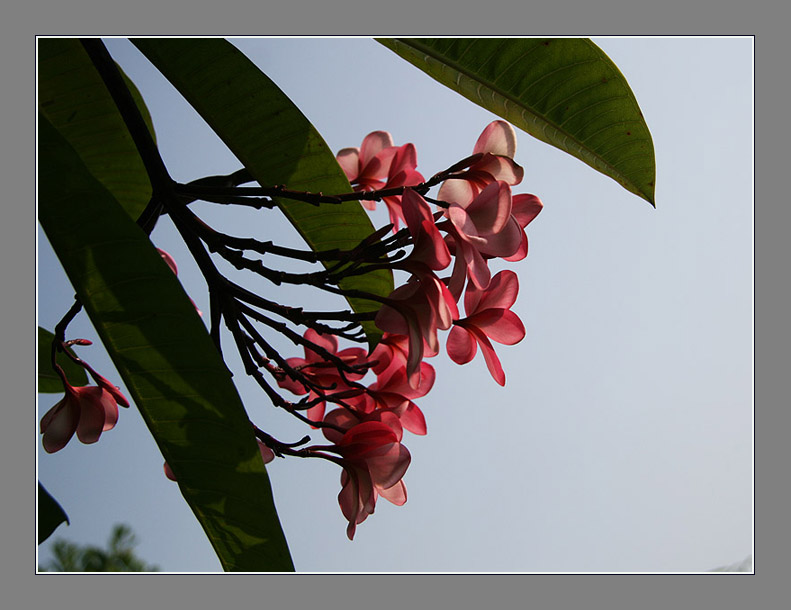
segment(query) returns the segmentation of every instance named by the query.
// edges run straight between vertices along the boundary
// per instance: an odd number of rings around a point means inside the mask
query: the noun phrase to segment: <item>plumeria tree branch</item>
[[[511,126],[496,120],[484,130],[470,155],[426,180],[418,171],[414,144],[395,146],[388,132],[372,132],[359,147],[340,150],[337,159],[354,191],[343,193],[306,192],[279,185],[241,186],[253,180],[247,169],[179,184],[170,176],[142,116],[102,41],[90,39],[82,41],[117,106],[141,157],[152,186],[151,200],[137,222],[149,236],[161,216],[168,215],[206,282],[209,300],[209,335],[222,357],[222,326],[229,332],[246,372],[272,403],[323,434],[329,443],[308,445],[310,437],[286,444],[253,425],[265,463],[277,456],[320,457],[342,466],[340,507],[349,524],[346,534],[352,539],[357,525],[373,513],[379,496],[401,506],[407,499],[402,478],[412,458],[402,442],[403,430],[425,435],[427,422],[414,400],[425,396],[435,382],[435,369],[423,360],[439,353],[438,331],[449,331],[448,354],[460,365],[472,360],[478,345],[495,380],[504,385],[504,372],[489,340],[509,345],[524,338],[524,327],[510,308],[516,298],[517,282],[510,274],[490,275],[489,259],[518,260],[528,253],[524,228],[540,210],[540,201],[532,195],[512,196],[511,188],[522,180],[522,169],[513,160],[516,137]],[[356,201],[369,210],[384,202],[391,220],[350,248],[307,251],[220,231],[203,220],[191,205],[196,201],[248,207],[266,212],[286,200],[300,205],[329,206]],[[45,432],[45,449],[60,450],[75,429],[82,442],[95,442],[100,432],[115,425],[118,405],[126,400],[87,364],[77,359],[100,385],[94,390],[78,393],[64,380],[67,395],[41,423],[51,431],[54,420],[67,422],[68,436]],[[264,278],[275,286],[294,284],[380,306],[369,312],[309,310],[262,296],[221,272],[215,260],[221,259],[237,270]],[[383,270],[402,270],[410,279],[387,295],[349,287],[343,280]],[[371,351],[358,347],[341,348],[339,340],[360,344],[368,341],[362,326],[371,321],[386,334]],[[317,265],[322,269],[299,271],[276,268],[263,258],[272,256]],[[58,326],[52,352],[65,347],[65,327],[81,308],[77,301]],[[303,350],[304,357],[284,357],[269,335],[279,335]],[[79,411],[88,405],[104,414],[79,428]],[[176,262],[160,249],[161,257],[176,274]],[[465,316],[458,311],[464,293]],[[436,196],[428,197],[433,187],[440,187]],[[296,395],[285,399],[281,390]]]

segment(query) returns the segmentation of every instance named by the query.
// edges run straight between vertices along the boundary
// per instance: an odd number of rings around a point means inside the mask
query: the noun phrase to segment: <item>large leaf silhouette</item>
[[[234,46],[222,39],[132,39],[132,41],[193,106],[262,186],[284,185],[290,189],[337,194],[351,192],[351,186],[324,140],[304,115],[277,86]],[[375,230],[359,202],[313,206],[306,203],[280,199],[277,203],[311,248],[316,251],[336,248],[351,249]],[[393,275],[388,269],[341,280],[341,287],[386,296],[393,290]],[[381,306],[373,301],[350,298],[349,303],[356,312],[375,311]],[[374,341],[382,334],[371,321],[363,325],[370,340]]]
[[[614,179],[627,189],[654,204],[655,178],[655,162],[652,138],[634,95],[621,72],[603,51],[588,39],[560,38],[383,38],[378,41],[445,85],[539,139],[575,156],[600,172]]]
[[[48,492],[40,482],[38,484],[38,544],[40,544],[48,538],[61,523],[69,523],[68,517],[63,509],[60,505]]]
[[[133,219],[137,219],[149,201],[152,190],[144,165],[120,113],[88,55],[78,39],[62,38],[43,38],[38,40],[38,96],[39,108],[49,121],[71,144],[93,176],[105,186]],[[136,87],[122,72],[127,85],[153,135],[153,126],[147,109]]]
[[[163,454],[178,479],[181,491],[202,525],[225,570],[262,571],[293,571],[293,564],[275,511],[269,481],[246,413],[225,367],[199,318],[174,274],[168,269],[143,231],[134,223],[109,191],[95,178],[63,136],[40,113],[39,118],[39,220],[93,324]]]

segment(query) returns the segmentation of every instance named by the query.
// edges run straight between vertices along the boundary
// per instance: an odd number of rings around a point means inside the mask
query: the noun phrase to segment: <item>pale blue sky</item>
[[[281,520],[298,571],[700,571],[739,561],[752,552],[753,392],[753,42],[751,38],[649,39],[594,39],[626,75],[651,130],[657,155],[657,210],[577,160],[519,131],[516,160],[525,168],[525,180],[514,192],[533,192],[546,206],[529,230],[530,256],[513,266],[522,286],[515,308],[527,328],[527,339],[514,347],[497,346],[508,380],[504,389],[492,381],[480,356],[461,368],[442,355],[432,361],[438,372],[434,389],[418,402],[428,419],[428,436],[404,438],[413,460],[405,478],[410,500],[401,508],[381,501],[350,543],[338,505],[339,469],[318,460],[277,460],[268,467]],[[427,177],[470,153],[478,134],[494,116],[439,84],[370,39],[245,39],[234,42],[293,99],[334,150],[358,145],[368,131],[388,129],[397,143],[414,142],[420,169]],[[123,410],[117,426],[91,447],[75,441],[53,456],[39,450],[39,479],[63,505],[72,521],[54,534],[82,543],[103,544],[115,522],[130,523],[140,540],[139,555],[167,571],[216,571],[220,563],[175,485],[162,476],[162,458],[135,408]],[[108,47],[140,89],[152,112],[161,150],[172,175],[179,180],[232,171],[241,166],[188,106],[126,40],[108,40]],[[39,252],[39,323],[50,330],[70,305],[73,292],[40,231]],[[235,380],[255,422],[283,438],[299,438],[306,432],[302,424],[268,406],[262,392],[238,370]],[[206,206],[208,217],[223,227],[296,246],[300,241],[272,211],[254,217],[220,214]],[[184,288],[203,310],[208,311],[205,287],[174,232],[164,221],[151,237],[177,259]],[[80,354],[116,383],[121,381],[98,345]],[[96,337],[83,314],[70,328],[70,336]],[[261,285],[268,295],[298,300],[302,294]],[[41,395],[41,413],[59,399],[56,395]],[[48,558],[50,542],[40,546],[42,562]],[[283,342],[284,355],[302,355]]]

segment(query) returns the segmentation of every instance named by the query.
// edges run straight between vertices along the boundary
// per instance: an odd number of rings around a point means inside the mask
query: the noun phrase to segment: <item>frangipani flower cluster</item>
[[[505,373],[491,342],[512,346],[525,338],[525,326],[512,310],[519,288],[517,274],[507,269],[492,275],[488,261],[497,258],[511,262],[523,259],[529,250],[525,228],[539,213],[543,203],[533,194],[513,194],[511,189],[522,181],[524,171],[514,160],[517,138],[512,127],[504,121],[493,121],[474,144],[472,157],[457,165],[440,187],[434,210],[426,196],[413,145],[394,146],[390,133],[379,131],[368,134],[359,148],[342,149],[337,158],[356,191],[375,191],[408,185],[400,194],[383,196],[395,231],[403,222],[412,247],[409,253],[391,266],[408,273],[408,280],[389,295],[374,320],[385,335],[370,355],[355,347],[339,351],[337,341],[308,329],[304,358],[288,358],[288,367],[301,371],[301,381],[285,373],[278,385],[306,398],[308,413],[333,445],[311,446],[303,451],[338,456],[333,460],[342,465],[340,507],[349,524],[347,534],[351,540],[358,526],[373,512],[379,495],[400,506],[407,500],[406,487],[402,479],[410,461],[410,453],[402,443],[403,429],[419,435],[427,434],[426,418],[414,401],[426,395],[434,384],[436,370],[424,360],[440,353],[439,331],[449,331],[446,347],[449,358],[461,365],[473,360],[479,348],[489,371],[497,383],[505,386]],[[335,358],[360,370],[367,361],[376,380],[365,384],[363,374],[342,372],[308,345],[320,346]],[[375,201],[364,201],[366,209],[375,209]]]
[[[528,254],[526,227],[543,208],[536,195],[514,193],[525,173],[515,161],[516,135],[509,123],[497,120],[486,127],[474,145],[472,155],[427,180],[417,169],[417,153],[414,144],[395,145],[391,134],[379,130],[366,136],[359,148],[343,148],[336,157],[355,192],[328,196],[290,191],[284,186],[254,190],[317,205],[358,198],[365,209],[374,210],[380,200],[387,208],[390,221],[351,250],[308,253],[262,241],[222,234],[184,208],[172,217],[182,232],[193,232],[195,250],[205,241],[206,257],[194,257],[213,292],[211,296],[210,335],[222,355],[219,324],[222,320],[234,339],[246,371],[265,390],[271,401],[322,434],[326,443],[309,445],[310,435],[295,443],[283,443],[252,424],[264,465],[282,456],[313,457],[332,461],[341,467],[339,502],[349,540],[373,511],[380,496],[399,506],[408,500],[404,477],[412,458],[404,443],[404,434],[427,435],[427,418],[417,403],[428,394],[436,381],[436,369],[425,360],[440,355],[444,333],[447,356],[462,366],[474,360],[479,351],[496,384],[505,385],[505,372],[492,344],[513,345],[525,338],[525,327],[513,309],[520,285],[514,271],[490,269],[492,259],[516,263]],[[92,443],[117,423],[118,405],[129,406],[119,390],[85,365],[99,385],[74,389],[62,374],[66,396],[40,420],[45,451],[60,451],[75,433],[83,443]],[[382,306],[374,315],[355,312],[309,312],[267,299],[229,280],[208,262],[210,252],[220,255],[239,270],[252,271],[272,281],[310,284],[335,293],[381,301]],[[386,266],[406,279],[387,296],[344,293],[340,279]],[[334,261],[320,272],[299,274],[270,269],[261,261],[245,257],[250,250],[261,255],[271,253],[314,263]],[[183,197],[237,205],[249,195],[244,190],[212,192],[209,184],[199,182],[200,190],[183,189]],[[282,334],[302,349],[301,355],[281,356],[255,326],[255,322]],[[374,350],[344,346],[338,340],[364,341],[360,321],[371,319],[383,334]],[[163,262],[177,275],[177,264],[167,252],[158,250]],[[174,471],[164,463],[165,476],[175,481]],[[278,392],[277,387],[298,398],[289,401]],[[427,194],[434,186],[440,187],[434,199]],[[307,329],[297,333],[288,323]]]

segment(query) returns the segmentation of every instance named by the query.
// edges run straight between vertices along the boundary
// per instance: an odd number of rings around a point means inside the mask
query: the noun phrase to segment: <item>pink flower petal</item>
[[[465,309],[468,315],[470,315],[488,309],[509,309],[515,302],[518,294],[519,288],[518,278],[517,274],[510,270],[504,270],[499,272],[492,278],[490,283],[486,290],[476,295],[472,294],[470,290],[465,296]]]
[[[305,412],[305,416],[310,420],[314,422],[318,422],[322,421],[325,413],[326,407],[326,402],[323,401],[316,404],[311,407]],[[311,392],[309,399],[319,397],[315,393]]]
[[[117,387],[112,384],[105,378],[94,371],[91,371],[91,375],[97,383],[97,385],[111,394],[117,404],[125,407],[129,407],[129,403],[126,398]]]
[[[165,462],[163,466],[165,476],[170,480],[176,482],[177,482],[177,479],[171,468],[167,462]]]
[[[462,255],[467,265],[467,273],[470,280],[477,287],[482,290],[487,287],[491,279],[491,273],[489,269],[488,264],[476,247],[461,241],[461,247]]]
[[[399,414],[399,418],[404,429],[405,429],[416,435],[427,435],[427,427],[425,417],[419,407],[413,401],[408,401],[403,409]]]
[[[457,204],[451,204],[446,213],[448,217],[456,228],[460,237],[466,241],[484,245],[485,241],[479,237],[478,229],[474,221],[465,208]]]
[[[87,386],[77,389],[80,403],[80,415],[76,431],[78,439],[87,445],[96,442],[105,429],[105,425],[108,415],[108,410],[112,411],[112,406],[106,401],[110,401],[116,410],[115,420],[117,420],[117,406],[108,392],[96,386]]]
[[[392,443],[392,444],[382,447],[372,452],[366,460],[367,465],[374,485],[383,489],[387,489],[398,483],[404,475],[410,464],[411,458],[409,451],[405,446],[399,443]]]
[[[366,165],[378,154],[384,150],[393,146],[393,140],[391,134],[385,131],[375,131],[368,134],[364,139],[360,148],[360,161],[362,166]]]
[[[521,246],[525,237],[524,233],[513,216],[510,216],[502,230],[495,234],[486,235],[486,244],[480,246],[479,249],[482,254],[494,258],[503,258],[508,260],[508,257],[515,256]]]
[[[471,203],[477,193],[477,191],[469,181],[462,179],[450,179],[443,182],[437,194],[437,199],[449,203],[454,203],[459,205],[465,207]]]
[[[503,260],[511,262],[516,262],[522,260],[527,256],[528,252],[528,239],[526,234],[522,230],[520,237],[520,243],[518,248],[512,255],[508,256],[502,256]]]
[[[54,453],[65,447],[74,434],[76,430],[80,415],[80,406],[67,392],[66,396],[48,411],[41,420],[42,443],[46,453]]]
[[[413,172],[417,165],[416,147],[411,142],[407,144],[397,147],[389,169],[388,176],[393,177],[399,176],[403,179],[410,175],[414,176]],[[387,186],[402,186],[404,182],[397,184],[397,179],[388,179]]]
[[[515,154],[517,145],[515,129],[508,123],[501,120],[495,120],[488,125],[483,131],[476,142],[472,153],[490,153],[513,158]]]
[[[517,315],[513,312],[507,309],[487,309],[467,319],[467,323],[473,325],[481,330],[492,340],[505,345],[513,345],[521,341],[525,336],[526,332],[523,324]]]
[[[178,269],[174,259],[170,254],[165,251],[161,249],[157,248],[157,250],[164,261],[175,275],[178,275]]]
[[[308,341],[315,344],[319,347],[333,354],[337,352],[338,345],[337,336],[321,334],[311,328],[305,331],[304,338]],[[305,357],[308,362],[323,362],[325,359],[307,346],[304,347]]]
[[[496,234],[504,228],[511,215],[511,190],[507,183],[499,181],[491,183],[481,191],[467,208],[467,212],[472,219],[479,235]]]
[[[512,214],[517,220],[521,228],[525,228],[543,209],[543,204],[539,198],[531,194],[519,194],[512,197]]]
[[[387,377],[380,376],[375,383],[368,387],[372,392],[383,393],[387,395],[395,395],[410,400],[424,396],[430,391],[434,384],[436,376],[436,372],[433,366],[426,362],[420,362],[420,374],[417,379],[418,385],[412,385],[412,380],[407,378],[405,365],[403,365],[393,372]],[[393,406],[388,401],[386,406]]]
[[[470,327],[469,330],[473,335],[478,343],[484,356],[487,367],[495,381],[501,386],[505,386],[505,375],[500,362],[491,344],[485,334],[475,327]]]
[[[264,464],[272,462],[276,458],[274,451],[258,439],[256,439],[258,444],[260,453]]]
[[[522,180],[524,175],[524,169],[510,158],[505,156],[499,156],[492,154],[485,154],[480,160],[473,165],[469,172],[468,179],[472,179],[480,186],[484,186],[493,180],[503,181],[512,186],[519,184]]]
[[[465,364],[472,361],[477,352],[477,344],[473,337],[467,329],[459,325],[454,325],[450,332],[446,342],[446,349],[449,356],[456,364]]]
[[[403,481],[399,481],[397,484],[387,489],[377,489],[377,492],[384,498],[395,505],[400,506],[404,505],[407,500],[407,494],[405,485]]]
[[[354,182],[357,178],[360,170],[360,150],[357,148],[344,148],[337,153],[336,158],[347,177],[350,182]]]

